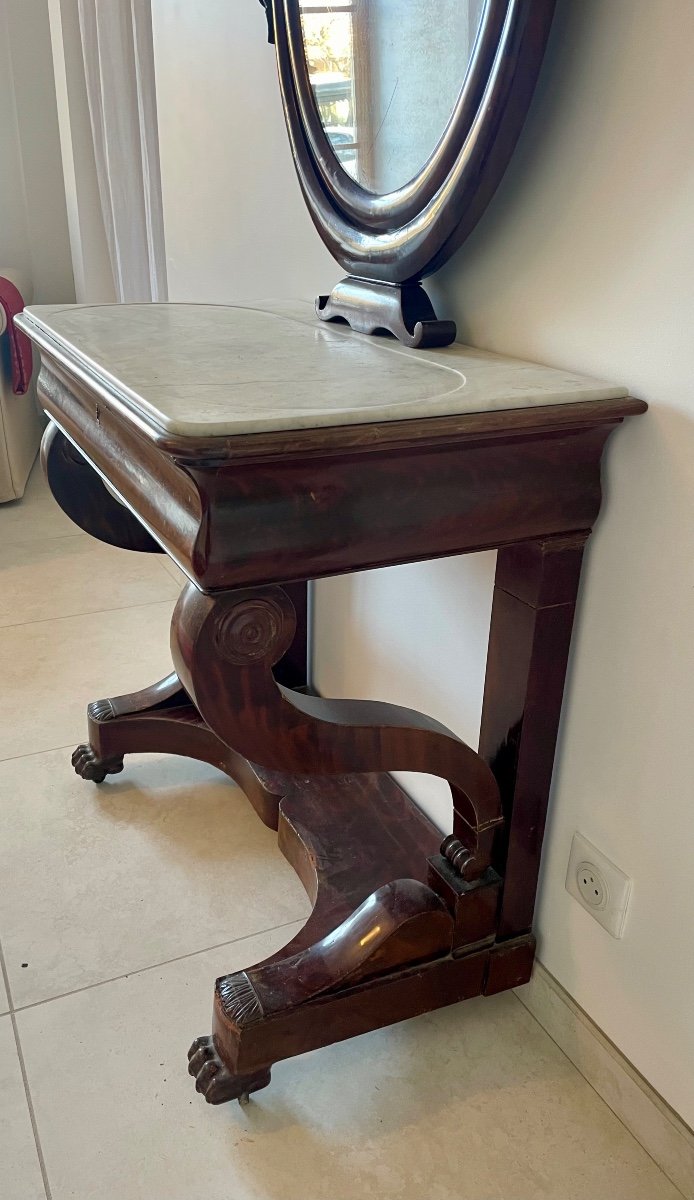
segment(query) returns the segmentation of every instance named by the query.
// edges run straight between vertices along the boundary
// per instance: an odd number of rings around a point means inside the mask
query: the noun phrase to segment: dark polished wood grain
[[[501,791],[505,821],[498,838],[493,862],[506,878],[498,921],[498,937],[514,937],[531,929],[555,750],[586,533],[549,539],[502,548],[498,553],[479,748],[494,772]]]
[[[533,936],[529,935],[516,941],[458,956],[449,954],[409,968],[388,973],[347,988],[322,993],[310,1002],[269,1015],[249,1024],[240,1026],[225,1013],[223,998],[215,994],[212,1041],[218,1061],[232,1085],[237,1072],[242,1077],[267,1069],[268,1058],[272,1063],[476,996],[491,994],[521,985],[530,978],[535,944]],[[228,1098],[223,1093],[219,1099],[207,1092],[208,1077],[201,1080],[192,1062],[188,1069],[197,1076],[196,1085],[211,1104]]]
[[[188,576],[206,591],[255,584],[284,583],[495,547],[507,543],[592,528],[600,507],[600,458],[606,438],[625,416],[645,411],[643,402],[626,399],[452,418],[447,417],[254,436],[200,440],[166,437],[149,424],[137,422],[116,398],[98,400],[45,351],[38,392],[47,411],[65,433],[114,484],[121,496]]]
[[[439,775],[450,783],[453,798],[454,832],[464,848],[454,862],[463,879],[476,880],[489,868],[495,830],[502,820],[498,787],[491,771],[479,755],[439,723],[412,710],[375,701],[328,700],[291,691],[276,684],[271,668],[282,658],[294,638],[295,616],[287,595],[281,588],[204,595],[191,584],[182,594],[173,618],[171,648],[178,676],[209,727],[225,742],[256,764],[300,775],[407,770]]]

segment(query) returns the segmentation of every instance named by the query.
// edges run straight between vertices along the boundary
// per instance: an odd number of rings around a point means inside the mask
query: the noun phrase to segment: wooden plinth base
[[[80,776],[98,781],[123,768],[123,755],[133,752],[168,752],[198,758],[219,767],[243,789],[263,822],[278,830],[279,845],[301,879],[314,907],[306,926],[281,951],[265,961],[216,981],[212,1037],[197,1038],[189,1053],[189,1070],[208,1103],[241,1100],[270,1083],[270,1067],[278,1061],[460,1000],[518,985],[529,978],[535,944],[531,935],[496,945],[487,911],[498,895],[498,877],[485,878],[476,891],[485,902],[473,904],[469,887],[461,892],[479,938],[467,945],[455,945],[459,923],[444,882],[435,886],[446,865],[439,854],[440,834],[388,773],[301,777],[267,770],[252,764],[225,745],[206,724],[174,675],[143,692],[89,705],[89,743],[77,748],[72,760]]]

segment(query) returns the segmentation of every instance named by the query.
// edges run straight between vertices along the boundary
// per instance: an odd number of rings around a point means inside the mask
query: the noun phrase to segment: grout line
[[[169,579],[176,583],[182,584],[181,577],[182,575],[184,581],[189,582],[182,571],[168,554],[165,553],[159,557],[160,565],[167,575]]]
[[[39,537],[16,537],[10,534],[9,538],[3,539],[3,546],[31,546],[48,543],[81,536],[89,537],[90,535],[80,531],[76,526],[77,531],[68,533],[56,534]],[[0,514],[0,527],[2,523],[2,514]]]
[[[175,597],[171,596],[161,600],[156,600],[141,602],[124,606],[123,608],[113,609],[98,610],[94,613],[80,613],[49,617],[25,623],[28,624],[51,624],[64,621],[73,621],[82,617],[90,615],[97,615],[102,612],[116,611],[118,612],[148,609],[169,605],[174,601]],[[0,627],[0,636],[2,632],[2,628],[13,628],[13,626]]]
[[[27,537],[7,540],[3,542],[3,546],[11,546],[15,548],[23,547],[29,549],[51,544],[56,541],[62,541],[67,539],[86,540],[94,546],[95,538],[84,532],[81,532],[77,527],[74,533],[63,534],[56,536]],[[2,521],[2,514],[0,511],[0,525]]]
[[[90,609],[47,617],[38,617],[33,619],[5,624],[0,624],[0,635],[4,629],[15,629],[37,624],[44,624],[50,621],[102,614],[112,612],[121,612],[130,609],[148,607],[154,604],[168,603],[176,598],[173,594],[162,599],[148,601],[140,603],[111,606],[94,610]],[[167,578],[174,588],[175,582],[167,572]]]
[[[0,766],[6,762],[16,761],[23,758],[39,756],[61,750],[73,750],[79,742],[79,737],[69,743],[25,752],[20,754],[5,756],[7,757],[0,756]]]
[[[12,998],[9,978],[1,942],[0,943],[0,969],[6,990],[10,1010],[9,1014],[12,1026],[28,1111],[45,1192],[46,1200],[52,1200],[52,1194],[47,1172],[45,1160],[41,1144],[35,1112],[30,1090],[29,1081],[14,1010],[12,1004]]]
[[[538,1018],[513,991],[516,1000],[524,1009],[547,1037],[557,1048],[565,1059],[592,1091],[598,1099],[612,1114],[628,1135],[640,1148],[653,1164],[657,1170],[683,1200],[688,1200],[685,1196],[645,1146],[640,1142],[638,1138],[621,1117],[610,1105],[593,1084],[571,1059],[560,1044],[545,1027]]]
[[[299,917],[281,924],[245,934],[239,937],[179,955],[169,959],[136,969],[58,994],[16,1008],[12,1007],[12,1003],[7,980],[8,996],[11,1006],[10,1015],[27,1011],[43,1005],[115,982],[149,972],[171,964],[264,935],[302,922],[303,918]]]
[[[1,941],[0,942],[0,973],[6,990],[8,1005],[8,1012],[10,1016],[14,1012],[12,1001],[11,988]]]

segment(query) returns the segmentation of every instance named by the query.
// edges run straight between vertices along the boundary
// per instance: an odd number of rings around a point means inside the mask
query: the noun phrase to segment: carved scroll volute
[[[226,715],[231,724],[227,732],[239,735],[245,741],[246,724],[241,715],[251,699],[248,689],[259,692],[256,698],[262,709],[273,696],[267,685],[268,678],[274,691],[276,687],[270,675],[271,669],[285,654],[292,642],[296,627],[296,618],[293,606],[286,593],[279,586],[252,592],[240,591],[217,597],[202,594],[190,584],[182,593],[175,611],[172,624],[171,651],[179,677],[205,717],[211,701],[217,707],[222,721]],[[262,722],[262,712],[258,711],[257,719]],[[233,674],[234,685],[230,687],[230,679]],[[259,682],[256,690],[253,686],[255,679]]]
[[[285,653],[291,644],[295,629],[295,616],[293,607],[286,594],[279,588],[272,593],[241,599],[226,611],[216,623],[214,634],[215,646],[223,659],[236,667],[251,667],[261,664],[269,668],[275,665]]]

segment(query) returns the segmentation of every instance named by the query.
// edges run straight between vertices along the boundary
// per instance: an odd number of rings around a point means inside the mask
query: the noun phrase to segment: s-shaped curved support
[[[172,622],[172,655],[179,678],[207,723],[222,741],[262,767],[298,774],[330,775],[407,770],[437,775],[449,781],[454,801],[454,833],[441,850],[464,881],[477,881],[489,868],[494,831],[503,821],[498,786],[490,769],[477,753],[438,722],[406,708],[374,701],[328,700],[298,694],[277,684],[271,671],[293,640],[296,621],[292,603],[280,586],[205,596],[190,584],[181,595]]]
[[[315,846],[307,845],[309,867],[298,872],[317,900],[313,916],[291,945],[266,962],[216,981],[212,1036],[196,1039],[189,1054],[189,1070],[208,1103],[244,1098],[268,1084],[273,1062],[483,991],[500,880],[489,867],[493,833],[502,820],[498,788],[490,769],[475,752],[443,726],[412,710],[376,702],[325,700],[291,691],[274,680],[272,667],[281,660],[294,636],[295,613],[288,595],[279,587],[205,595],[191,585],[183,591],[172,621],[172,655],[179,679],[218,739],[263,768],[296,778],[281,806],[280,842],[296,867],[299,857],[293,851],[307,817]],[[401,867],[341,913],[340,892],[348,892],[360,856],[379,855],[359,814],[359,778],[392,782],[387,772],[399,769],[420,771],[446,777],[453,792],[455,831],[442,845],[442,858],[429,858],[429,880],[399,877]],[[384,812],[373,811],[374,832],[389,863],[397,863],[398,801],[389,814],[388,784],[371,783],[385,798]],[[336,846],[317,832],[315,822],[336,822]],[[322,814],[319,785],[329,776],[334,777],[327,811]],[[323,872],[329,862],[327,889],[311,887],[310,875]],[[404,869],[426,870],[426,861]]]

